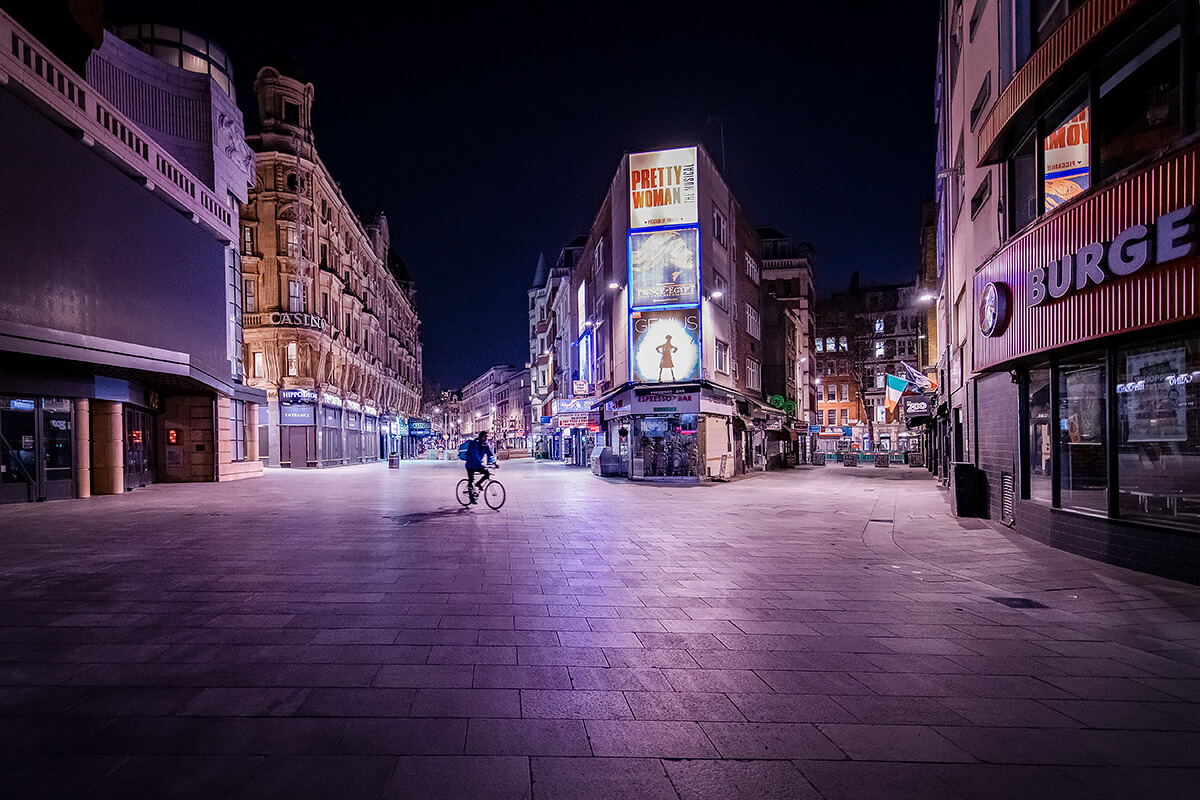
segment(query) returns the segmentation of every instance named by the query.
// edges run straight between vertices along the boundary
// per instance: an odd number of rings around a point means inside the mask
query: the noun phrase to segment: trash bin
[[[984,516],[984,508],[982,500],[983,488],[983,473],[970,462],[953,462],[951,472],[951,489],[950,496],[952,507],[952,512],[958,517],[979,517]]]
[[[398,451],[394,451],[389,454],[388,459],[388,465],[390,469],[399,469],[399,455]]]

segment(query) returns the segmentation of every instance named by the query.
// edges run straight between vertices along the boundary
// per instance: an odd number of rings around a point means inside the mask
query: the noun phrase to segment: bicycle
[[[506,500],[506,492],[504,486],[493,477],[489,477],[485,482],[482,489],[478,489],[466,478],[461,479],[457,486],[456,495],[458,502],[465,507],[469,506],[475,500],[477,492],[482,493],[484,500],[488,507],[494,510],[499,510]],[[492,465],[489,469],[494,470],[498,469],[498,465]]]

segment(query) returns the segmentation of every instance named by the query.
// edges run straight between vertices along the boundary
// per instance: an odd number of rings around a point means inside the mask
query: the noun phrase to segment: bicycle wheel
[[[484,499],[488,506],[494,510],[497,510],[505,503],[506,493],[502,484],[492,479],[485,487],[484,492]]]
[[[464,478],[458,483],[456,493],[457,500],[465,507],[469,505],[471,501],[469,485],[468,484],[468,480]]]

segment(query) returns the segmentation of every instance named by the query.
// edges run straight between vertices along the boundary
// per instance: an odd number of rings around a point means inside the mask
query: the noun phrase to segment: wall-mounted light
[[[614,281],[609,284],[609,289],[616,290],[621,289],[621,284]]]
[[[719,298],[723,296],[723,292],[720,290],[713,290],[710,294],[710,298]]]
[[[927,302],[936,299],[936,295],[931,293],[925,293],[918,298],[922,302]]]

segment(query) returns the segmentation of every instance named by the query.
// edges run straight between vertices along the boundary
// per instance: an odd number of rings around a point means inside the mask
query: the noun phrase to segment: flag
[[[910,385],[909,381],[903,378],[889,374],[886,377],[886,385],[885,408],[889,414],[894,415],[897,413],[897,409],[901,396]]]
[[[931,378],[917,370],[905,362],[900,362],[908,375],[909,380],[922,391],[931,392],[936,392],[938,388],[938,383]]]

